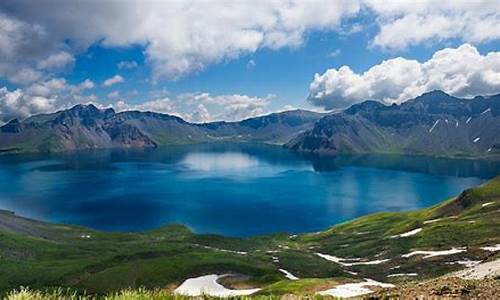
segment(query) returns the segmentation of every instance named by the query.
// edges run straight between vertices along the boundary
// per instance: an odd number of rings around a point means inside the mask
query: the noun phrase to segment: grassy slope
[[[480,187],[466,191],[459,196],[430,208],[406,213],[379,213],[337,225],[323,232],[292,237],[283,234],[245,239],[228,238],[214,235],[196,235],[181,225],[174,225],[143,233],[110,233],[98,232],[81,227],[49,224],[18,217],[6,212],[0,213],[0,291],[4,293],[21,285],[39,288],[50,286],[64,286],[95,293],[106,293],[126,288],[143,286],[150,288],[174,287],[186,278],[209,273],[241,273],[251,276],[244,284],[264,287],[262,294],[308,293],[356,278],[368,277],[384,281],[401,281],[406,277],[385,277],[392,273],[419,273],[418,279],[431,278],[462,267],[448,262],[467,259],[476,260],[493,259],[499,255],[479,248],[500,243],[500,177]],[[316,256],[316,251],[342,257],[356,257],[364,260],[391,259],[383,264],[345,267]],[[420,255],[405,259],[400,255],[415,250],[447,250],[452,247],[467,247],[467,252],[454,255],[423,259]],[[420,233],[405,238],[390,237],[416,228],[424,228]],[[303,279],[299,281],[288,281],[279,271],[280,267]],[[249,252],[245,254],[224,251],[219,249]],[[439,219],[435,222],[424,224],[424,220]],[[355,272],[359,275],[352,275],[346,271]],[[90,234],[90,239],[81,237]],[[488,201],[493,203],[483,207]]]

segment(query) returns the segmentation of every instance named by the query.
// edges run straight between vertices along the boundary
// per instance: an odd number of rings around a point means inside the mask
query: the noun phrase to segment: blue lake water
[[[311,155],[299,155],[277,146],[237,144],[216,144],[168,147],[157,149],[109,150],[58,154],[14,155],[0,156],[0,208],[14,211],[20,215],[48,221],[82,225],[101,230],[120,231],[142,231],[173,223],[181,223],[200,233],[216,233],[234,236],[245,236],[278,232],[308,232],[321,230],[340,222],[374,212],[410,210],[428,206],[456,195],[466,188],[480,184],[500,173],[500,162],[494,161],[437,159],[421,157],[374,155],[323,157]]]

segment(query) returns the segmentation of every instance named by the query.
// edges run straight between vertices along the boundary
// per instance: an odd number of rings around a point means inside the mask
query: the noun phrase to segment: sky
[[[337,0],[229,1],[214,0],[124,1],[2,0],[0,4],[0,122],[6,122],[13,118],[25,118],[33,114],[48,113],[81,103],[113,108],[118,111],[129,110],[153,111],[177,115],[191,122],[233,121],[269,113],[299,108],[320,111],[340,109],[368,99],[378,100],[387,104],[403,102],[428,91],[439,89],[458,97],[500,94],[500,0],[476,1],[416,1]]]

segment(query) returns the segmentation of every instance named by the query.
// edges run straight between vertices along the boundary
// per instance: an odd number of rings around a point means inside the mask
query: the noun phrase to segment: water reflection
[[[447,198],[498,174],[500,167],[499,161],[477,161],[382,155],[347,155],[330,157],[298,154],[276,146],[243,144],[205,144],[201,145],[177,146],[154,149],[109,150],[72,153],[0,156],[0,208],[13,210],[20,214],[49,221],[78,224],[104,230],[146,230],[170,223],[183,223],[196,231],[242,236],[284,231],[291,232],[317,231],[336,223],[377,211],[398,211],[428,206]]]
[[[187,154],[181,164],[192,170],[201,171],[226,171],[246,169],[257,166],[259,163],[256,158],[244,153],[234,152],[210,153],[212,152],[196,152]]]

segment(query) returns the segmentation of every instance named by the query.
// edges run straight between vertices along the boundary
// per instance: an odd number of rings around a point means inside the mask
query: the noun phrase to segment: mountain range
[[[12,120],[0,128],[0,152],[50,152],[81,149],[142,147],[154,147],[173,144],[181,144],[228,141],[247,142],[261,142],[282,144],[301,132],[312,127],[322,114],[303,110],[299,110],[277,113],[236,122],[216,122],[201,124],[190,123],[178,117],[170,115],[150,112],[128,111],[116,113],[112,108],[102,110],[91,104],[75,106],[69,109],[50,114],[36,115],[21,121],[17,119]]]
[[[395,104],[388,106],[376,101],[367,101],[354,105],[340,113],[332,114],[325,116],[316,122],[313,128],[299,135],[284,145],[292,150],[320,153],[388,153],[462,157],[473,157],[494,156],[500,154],[500,95],[485,97],[479,96],[472,99],[462,99],[451,96],[441,91],[432,91],[398,105]]]
[[[478,96],[472,99],[457,98],[440,91],[431,91],[401,104],[385,105],[378,101],[370,100],[352,106],[340,112],[325,114],[303,110],[280,112],[236,122],[216,122],[197,124],[188,122],[176,116],[158,113],[133,111],[116,112],[112,109],[99,109],[93,105],[78,105],[55,113],[38,115],[22,120],[15,119],[0,127],[0,152],[51,152],[82,149],[143,147],[155,147],[164,145],[230,141],[235,142],[259,142],[279,144],[296,151],[331,154],[348,153],[388,153],[462,157],[487,157],[500,155],[500,94],[488,97]]]

